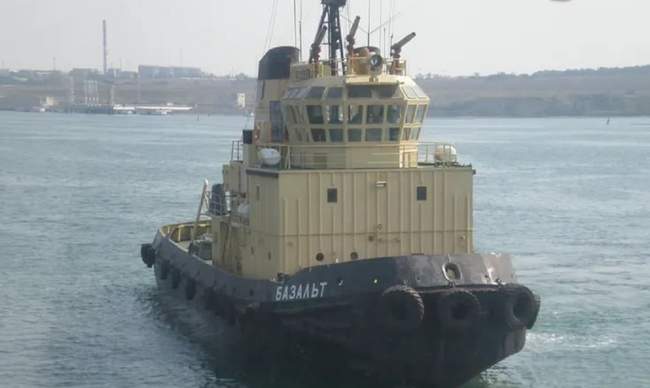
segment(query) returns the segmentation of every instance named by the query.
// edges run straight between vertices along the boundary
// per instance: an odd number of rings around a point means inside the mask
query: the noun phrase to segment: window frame
[[[324,125],[325,121],[324,110],[322,105],[316,105],[308,104],[310,105],[305,105],[305,108],[307,112],[307,118],[310,125]],[[318,109],[320,112],[320,122],[315,122],[313,119],[318,116],[312,116],[313,111],[312,113],[311,109]]]
[[[350,143],[358,143],[363,142],[364,136],[364,129],[362,128],[348,128],[347,133],[347,142]],[[358,134],[358,140],[352,140],[352,134]]]
[[[365,133],[365,142],[370,142],[374,143],[383,142],[383,129],[381,128],[366,128]],[[375,139],[371,139],[370,137],[375,137],[371,135],[372,134],[374,135],[379,134],[379,137],[377,141],[376,137]]]
[[[310,128],[310,135],[313,143],[327,143],[327,132],[325,129],[321,128]],[[322,137],[318,136],[318,137],[315,135],[317,131],[320,133],[322,133]]]

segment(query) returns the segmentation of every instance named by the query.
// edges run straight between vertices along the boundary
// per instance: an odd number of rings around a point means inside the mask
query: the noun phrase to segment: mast
[[[329,50],[329,59],[331,75],[336,76],[339,68],[337,59],[341,58],[341,73],[345,74],[345,60],[344,48],[341,29],[340,14],[340,9],[346,5],[347,0],[321,0],[323,7],[323,11],[317,31],[317,35],[312,47],[310,58],[310,63],[317,63],[319,60],[320,49],[325,33],[327,34]]]

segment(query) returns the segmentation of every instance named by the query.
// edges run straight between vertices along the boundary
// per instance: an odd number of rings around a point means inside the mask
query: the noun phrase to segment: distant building
[[[200,78],[204,77],[204,73],[199,68],[185,67],[168,67],[156,66],[140,65],[138,68],[138,74],[141,79],[163,79],[186,78]]]
[[[87,68],[74,68],[74,69],[70,71],[69,75],[73,77],[78,79],[91,78],[99,76],[99,71],[95,69]]]
[[[119,69],[111,68],[107,70],[106,77],[110,79],[119,80],[133,80],[137,79],[139,73],[131,71],[126,71]]]

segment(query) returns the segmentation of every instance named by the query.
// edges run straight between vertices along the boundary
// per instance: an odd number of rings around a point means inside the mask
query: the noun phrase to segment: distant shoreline
[[[428,116],[441,118],[464,117],[513,117],[517,118],[570,117],[609,117],[650,116],[650,66],[621,68],[605,68],[593,70],[542,71],[529,75],[498,74],[486,76],[452,77],[419,74],[414,78],[431,98]],[[193,114],[237,114],[241,111],[237,106],[238,95],[245,95],[247,112],[253,109],[256,96],[257,79],[242,75],[226,78],[120,79],[110,80],[95,74],[96,79],[78,78],[62,73],[51,72],[33,79],[0,76],[0,110],[24,111],[46,106],[54,110],[64,110],[68,107],[93,101],[103,105],[123,104],[164,105],[168,103],[193,107]]]
[[[566,116],[433,116],[429,115],[427,118],[429,121],[434,120],[474,120],[495,119],[515,120],[520,119],[522,120],[531,119],[599,119],[605,121],[609,119],[613,121],[620,119],[645,118],[650,119],[650,114],[644,115],[629,115],[607,116],[588,116],[584,115]],[[95,113],[71,112],[62,112],[56,111],[38,112],[18,110],[0,110],[0,114],[5,113],[15,113],[39,115],[48,114],[65,114],[95,116],[109,116],[128,117],[132,116],[145,117],[167,117],[158,115],[138,114],[129,115],[119,114]],[[247,118],[247,116],[235,113],[174,113],[166,116],[194,117],[210,117],[214,116]],[[646,123],[640,123],[637,125],[650,125],[650,122]]]

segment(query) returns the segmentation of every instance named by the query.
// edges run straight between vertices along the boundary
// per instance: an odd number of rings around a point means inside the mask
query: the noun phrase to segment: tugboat
[[[223,183],[210,187],[206,180],[196,218],[188,222],[160,227],[152,244],[141,245],[143,263],[154,270],[159,287],[179,295],[183,300],[214,312],[217,317],[242,328],[243,336],[270,337],[304,339],[312,346],[335,347],[338,353],[362,360],[367,369],[399,381],[443,387],[457,387],[524,347],[527,330],[534,326],[540,307],[539,297],[517,281],[508,254],[479,254],[473,248],[473,166],[460,162],[454,145],[419,142],[430,99],[407,74],[407,64],[401,57],[402,48],[415,37],[414,32],[393,45],[388,59],[375,47],[355,47],[355,34],[361,18],[354,19],[344,48],[339,12],[347,0],[321,0],[323,12],[307,64],[299,62],[300,51],[294,47],[276,47],[268,51],[259,63],[257,102],[253,129],[243,131],[241,139],[233,142],[230,162],[223,166]],[[328,59],[321,59],[321,46],[328,47]]]

